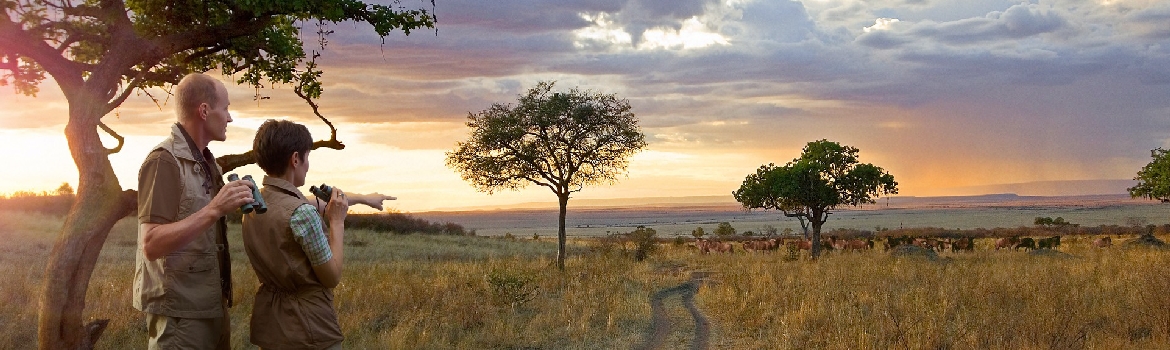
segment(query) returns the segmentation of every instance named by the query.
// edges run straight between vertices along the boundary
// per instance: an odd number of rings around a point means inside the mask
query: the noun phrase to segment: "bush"
[[[630,238],[635,244],[635,248],[634,257],[636,261],[644,261],[649,255],[657,250],[656,240],[655,239],[656,231],[651,228],[647,228],[643,226],[639,226],[636,230],[628,234]]]
[[[715,235],[721,237],[728,237],[736,235],[736,231],[729,222],[720,222],[714,232]]]
[[[463,226],[453,223],[435,223],[406,214],[400,213],[381,213],[377,214],[351,214],[346,217],[345,224],[347,229],[365,229],[377,232],[387,232],[397,234],[410,234],[415,233],[453,235],[468,235]]]
[[[486,277],[486,281],[491,292],[491,301],[493,305],[501,307],[505,306],[514,309],[535,298],[538,288],[534,283],[535,279],[533,275],[525,273],[502,270],[495,270],[488,273]]]
[[[75,196],[71,187],[67,183],[64,184],[54,192],[49,192],[45,191],[38,193],[27,191],[19,191],[7,196],[0,196],[0,210],[34,212],[51,215],[67,215],[75,200]]]
[[[706,234],[703,228],[702,227],[698,227],[692,231],[691,235],[696,238],[700,238]]]

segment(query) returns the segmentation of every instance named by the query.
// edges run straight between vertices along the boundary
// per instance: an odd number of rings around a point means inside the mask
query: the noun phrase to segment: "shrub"
[[[414,233],[454,235],[468,235],[462,226],[454,223],[435,223],[403,213],[380,213],[378,214],[351,214],[346,217],[345,224],[347,229],[365,229],[377,232],[387,232],[397,234],[410,234]]]
[[[700,238],[706,234],[703,228],[702,227],[698,227],[692,231],[691,235],[696,238]]]
[[[55,191],[51,192],[43,191],[39,193],[28,191],[19,191],[6,196],[0,196],[0,210],[4,210],[34,212],[52,215],[66,215],[75,201],[75,197],[72,187],[65,183]]]
[[[736,235],[736,231],[729,222],[720,222],[714,232],[714,234],[720,237],[728,237]]]
[[[639,226],[636,230],[628,234],[630,238],[635,244],[635,248],[634,257],[636,261],[643,261],[652,253],[657,249],[655,238],[656,233],[655,229]]]
[[[501,307],[505,306],[514,309],[535,298],[538,288],[534,283],[535,277],[530,274],[505,270],[493,270],[488,273],[486,277],[486,281],[491,292],[491,301],[493,305]]]

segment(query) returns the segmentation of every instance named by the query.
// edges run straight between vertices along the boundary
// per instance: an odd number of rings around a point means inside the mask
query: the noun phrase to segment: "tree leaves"
[[[804,216],[812,220],[819,220],[814,213],[823,213],[842,206],[854,206],[874,202],[878,195],[897,193],[897,181],[881,168],[871,164],[858,162],[859,149],[824,140],[808,142],[800,157],[783,166],[771,164],[763,165],[753,174],[747,176],[739,189],[731,194],[746,208],[754,208],[780,210],[786,213]]]
[[[490,193],[503,189],[517,190],[531,183],[547,187],[559,195],[578,191],[586,186],[616,181],[616,176],[625,171],[630,156],[646,146],[644,139],[628,101],[619,99],[615,96],[573,89],[566,93],[552,92],[554,82],[541,82],[520,97],[516,105],[497,103],[482,111],[469,114],[467,124],[472,130],[468,141],[458,143],[454,151],[447,153],[447,165],[459,171],[464,179],[480,190]]]
[[[1170,202],[1170,158],[1167,150],[1161,148],[1157,148],[1151,151],[1151,156],[1153,160],[1142,168],[1134,179],[1140,182],[1136,185],[1127,190],[1133,198],[1142,197],[1159,200],[1163,202]]]

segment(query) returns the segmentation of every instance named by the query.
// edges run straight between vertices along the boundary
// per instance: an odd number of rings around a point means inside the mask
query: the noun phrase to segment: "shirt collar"
[[[179,135],[186,141],[185,143],[189,149],[193,160],[200,162],[206,162],[210,160],[214,160],[215,158],[208,148],[203,148],[202,152],[198,152],[199,146],[195,144],[194,140],[182,126],[181,124],[176,122],[172,128],[178,130]]]
[[[263,181],[263,186],[271,186],[277,188],[294,196],[302,200],[307,200],[300,190],[295,186],[291,183],[281,178],[265,175]]]

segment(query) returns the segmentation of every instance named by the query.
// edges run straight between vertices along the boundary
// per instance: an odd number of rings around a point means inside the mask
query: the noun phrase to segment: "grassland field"
[[[878,251],[829,254],[816,261],[788,259],[784,253],[699,254],[691,245],[662,244],[646,261],[634,261],[627,246],[606,246],[589,237],[571,238],[565,272],[555,269],[556,246],[551,235],[538,240],[456,236],[390,235],[366,231],[348,231],[343,284],[336,289],[336,303],[348,349],[632,349],[644,343],[651,326],[650,296],[657,291],[677,286],[696,275],[705,276],[694,300],[712,325],[711,347],[721,349],[1170,349],[1170,251],[1145,248],[1090,249],[1087,236],[1066,237],[1058,255],[990,250],[991,240],[980,239],[974,253],[942,253],[944,259],[900,258]],[[59,217],[18,212],[0,212],[0,275],[7,278],[0,291],[0,349],[35,348],[36,306],[47,258],[63,220]],[[112,320],[97,346],[102,349],[143,348],[146,340],[144,317],[130,306],[136,232],[133,220],[123,220],[115,226],[106,242],[88,290],[86,317]],[[248,317],[257,283],[240,243],[238,224],[230,227],[236,306],[231,310],[234,348],[248,349]],[[667,313],[674,326],[661,349],[689,349],[695,329],[680,300],[666,300]]]

